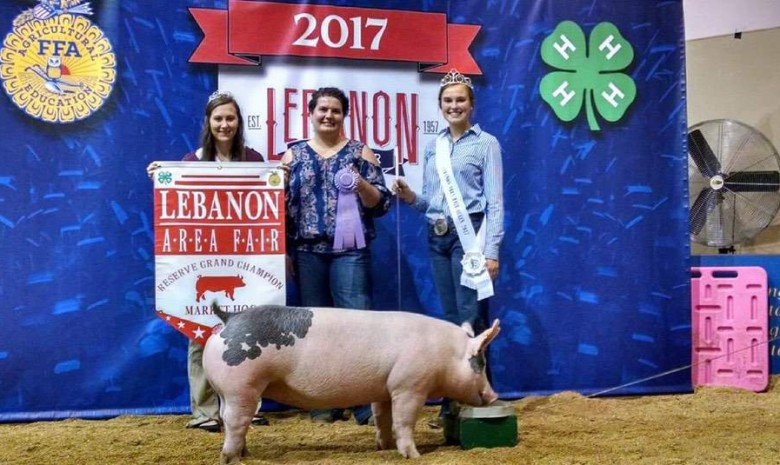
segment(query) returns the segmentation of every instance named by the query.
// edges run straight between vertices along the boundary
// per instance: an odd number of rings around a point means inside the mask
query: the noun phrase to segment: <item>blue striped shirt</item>
[[[463,202],[469,213],[485,213],[486,228],[486,244],[484,252],[486,258],[498,260],[499,248],[504,235],[503,177],[502,170],[501,148],[497,139],[480,128],[478,124],[468,129],[452,146],[451,159],[453,173],[463,198]],[[442,217],[451,217],[441,185],[435,161],[436,139],[427,143],[423,157],[423,182],[422,195],[418,194],[412,207],[425,213],[427,221],[431,223]],[[440,133],[449,133],[449,127]]]

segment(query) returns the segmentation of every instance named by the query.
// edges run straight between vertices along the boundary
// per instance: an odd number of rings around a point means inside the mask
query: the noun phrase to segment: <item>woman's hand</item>
[[[414,191],[409,187],[405,180],[397,177],[393,183],[391,190],[402,200],[408,204],[413,204],[416,199],[416,195]]]
[[[154,172],[161,166],[156,162],[152,162],[147,166],[146,170],[149,178],[152,179]]]
[[[491,279],[491,280],[495,281],[497,279],[499,268],[499,264],[498,260],[492,259],[486,259],[487,270]]]
[[[290,168],[288,164],[283,163],[277,166],[283,171],[284,186],[285,190],[289,190],[290,176]]]

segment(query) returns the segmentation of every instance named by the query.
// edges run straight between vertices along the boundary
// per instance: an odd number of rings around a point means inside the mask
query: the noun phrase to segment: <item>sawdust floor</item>
[[[726,388],[701,388],[694,394],[633,397],[588,398],[569,392],[546,397],[530,397],[513,403],[519,423],[520,438],[517,447],[463,450],[455,446],[445,446],[442,433],[428,428],[425,421],[437,413],[436,407],[426,407],[415,429],[415,439],[422,456],[415,463],[424,464],[780,464],[780,376],[774,376],[766,394]],[[0,425],[0,464],[47,464],[70,465],[99,464],[217,464],[223,435],[185,429],[186,416],[124,416],[102,421],[75,420]],[[300,411],[268,415],[272,425],[255,427],[248,434],[249,457],[244,460],[244,464],[356,464],[409,463],[394,451],[375,451],[373,429],[345,421],[330,425],[314,425]]]

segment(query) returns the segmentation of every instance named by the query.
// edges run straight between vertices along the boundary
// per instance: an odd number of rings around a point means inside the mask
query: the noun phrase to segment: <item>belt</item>
[[[455,231],[455,226],[452,218],[448,217],[446,218],[439,218],[431,222],[429,219],[429,226],[433,232],[437,236],[442,236],[446,235],[450,231]],[[469,216],[472,222],[480,222],[484,217],[484,212],[477,212],[475,213],[470,213]]]

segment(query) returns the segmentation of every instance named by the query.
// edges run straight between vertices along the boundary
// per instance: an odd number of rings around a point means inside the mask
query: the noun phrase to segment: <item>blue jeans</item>
[[[371,257],[369,248],[333,253],[296,252],[295,268],[302,306],[313,307],[332,307],[354,309],[371,309],[371,281],[370,277]],[[358,424],[364,424],[372,415],[370,404],[352,408],[353,414]],[[311,416],[330,415],[331,421],[341,417],[343,411],[336,409],[332,410],[314,410],[310,412]]]
[[[433,228],[429,226],[428,231],[429,251],[433,272],[433,278],[441,303],[445,319],[457,325],[467,322],[471,324],[476,334],[486,329],[488,299],[478,301],[476,290],[465,287],[460,284],[462,269],[461,261],[464,254],[463,248],[454,227],[451,222],[446,235],[438,236],[433,232]],[[472,223],[476,231],[480,228],[481,218],[473,216]]]
[[[337,253],[296,252],[295,264],[297,281],[302,305],[309,307],[329,307],[363,309],[371,309],[371,281],[370,277],[371,259],[370,250],[365,248]]]
[[[463,248],[453,224],[450,220],[447,233],[442,236],[437,236],[429,224],[428,231],[429,251],[433,272],[433,279],[439,295],[445,319],[459,326],[468,321],[474,330],[476,335],[487,329],[488,305],[488,299],[478,300],[476,290],[465,287],[460,284],[462,269],[461,261],[464,254]],[[451,403],[450,398],[443,398],[439,416],[450,415]],[[482,219],[482,215],[471,215],[474,230],[478,231]]]

